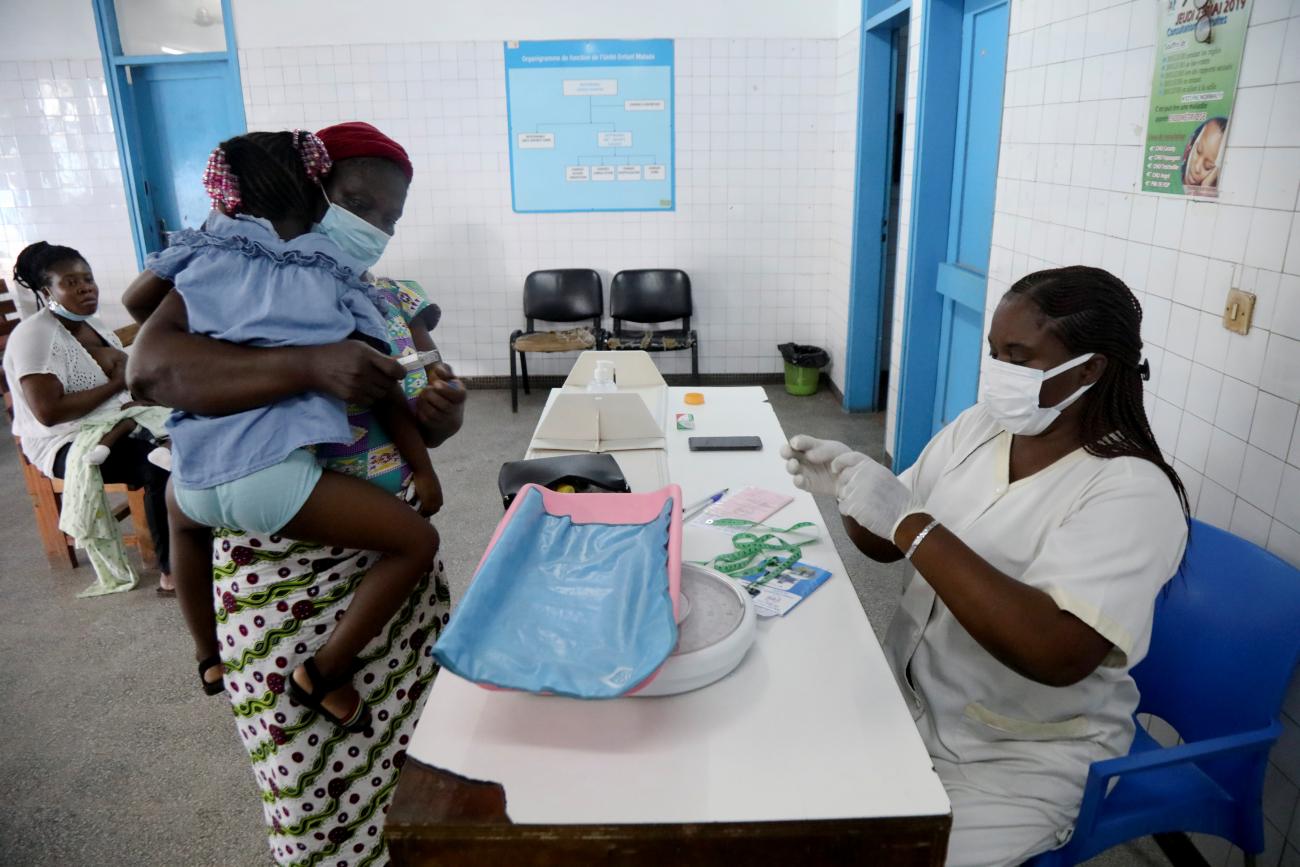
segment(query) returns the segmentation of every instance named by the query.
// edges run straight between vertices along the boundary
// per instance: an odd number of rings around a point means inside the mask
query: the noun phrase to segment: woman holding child
[[[347,525],[348,506],[329,509],[344,527],[307,527],[316,542],[294,541],[284,534],[215,529],[210,596],[187,614],[200,655],[214,608],[219,659],[203,658],[199,671],[202,687],[224,681],[262,793],[270,843],[277,863],[386,864],[383,821],[415,722],[436,669],[427,652],[449,614],[449,593],[433,546],[412,585],[371,580],[377,554],[344,546],[358,543]],[[364,409],[399,388],[425,446],[436,446],[460,429],[465,394],[444,365],[408,371],[391,358],[433,347],[423,324],[428,303],[416,285],[369,280],[368,295],[388,333],[385,351],[349,338],[322,345],[248,345],[193,333],[184,293],[170,292],[172,278],[185,279],[163,253],[124,299],[138,317],[157,307],[140,334],[129,377],[139,393],[201,419],[230,417],[318,392],[348,403],[349,440],[323,448],[325,478],[355,476],[402,498],[414,509],[433,511],[437,504],[421,504],[412,481],[410,449],[395,446],[390,427]],[[314,245],[315,263],[330,259],[329,272],[360,277],[379,257],[400,216],[413,169],[402,147],[371,126],[354,123],[323,129],[318,136],[334,163],[318,188],[323,192],[315,219],[338,252],[290,231],[264,213],[241,218],[238,204],[228,208],[232,232],[267,236],[243,247],[241,255],[264,258],[287,245]],[[347,632],[365,634],[358,651],[323,654]],[[238,185],[240,166],[230,163],[232,179]],[[299,514],[286,529],[300,529]],[[437,489],[420,486],[427,499]],[[303,668],[314,657],[320,669]]]

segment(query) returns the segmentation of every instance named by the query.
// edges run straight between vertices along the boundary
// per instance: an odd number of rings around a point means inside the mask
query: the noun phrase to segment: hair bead
[[[223,147],[218,147],[210,155],[203,176],[203,184],[215,208],[229,215],[237,213],[241,202],[239,180],[230,167]]]

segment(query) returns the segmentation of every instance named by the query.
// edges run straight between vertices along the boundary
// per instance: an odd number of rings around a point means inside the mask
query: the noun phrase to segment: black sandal
[[[297,702],[315,711],[340,728],[350,733],[362,733],[371,726],[371,715],[364,699],[359,696],[357,706],[351,716],[346,720],[337,716],[324,707],[323,699],[338,688],[350,682],[350,674],[329,681],[320,673],[313,656],[303,661],[303,667],[312,683],[312,689],[310,693],[297,683],[291,674],[288,679],[290,693]]]
[[[226,688],[224,682],[224,667],[222,678],[215,681],[208,681],[205,676],[208,671],[214,667],[223,666],[223,662],[217,653],[198,662],[198,673],[204,693],[208,695],[217,695],[225,692]]]

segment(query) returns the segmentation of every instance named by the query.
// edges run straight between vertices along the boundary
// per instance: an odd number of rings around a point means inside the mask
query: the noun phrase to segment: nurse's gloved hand
[[[892,542],[897,525],[911,510],[911,490],[887,468],[869,459],[850,462],[852,453],[836,458],[829,469],[838,478],[837,495],[839,511],[876,536]]]
[[[797,435],[779,449],[781,457],[786,459],[786,470],[793,478],[795,486],[812,494],[836,494],[836,479],[830,468],[832,461],[843,455],[856,454],[846,444],[832,440],[824,440],[805,435]],[[859,455],[860,459],[866,460],[865,455]]]

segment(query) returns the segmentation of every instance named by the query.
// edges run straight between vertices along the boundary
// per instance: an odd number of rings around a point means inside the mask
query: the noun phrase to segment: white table
[[[942,863],[950,805],[832,542],[823,531],[823,540],[804,549],[804,560],[832,572],[833,577],[785,618],[760,621],[756,643],[736,671],[711,686],[679,696],[593,702],[482,689],[446,671],[440,673],[408,749],[410,759],[461,777],[499,784],[509,822],[552,829],[647,825],[716,823],[762,833],[764,823],[833,823],[839,834],[868,831],[848,858],[872,851],[870,827],[924,828],[938,854],[893,863]],[[823,519],[811,496],[794,488],[776,451],[786,438],[761,387],[703,388],[704,405],[684,406],[685,387],[669,389],[667,465],[688,504],[726,487],[754,485],[794,496],[794,501],[769,519],[776,527]],[[459,844],[467,816],[444,809],[426,824],[417,818],[422,805],[403,796],[409,767],[388,825],[395,852],[407,851],[409,863],[445,863],[433,856],[443,830]],[[727,535],[705,528],[684,528],[683,559],[702,560],[732,548]],[[759,452],[689,452],[686,440],[691,436],[758,435],[764,443]],[[673,412],[686,410],[696,415],[696,431],[675,431]],[[435,797],[427,787],[417,798]]]

